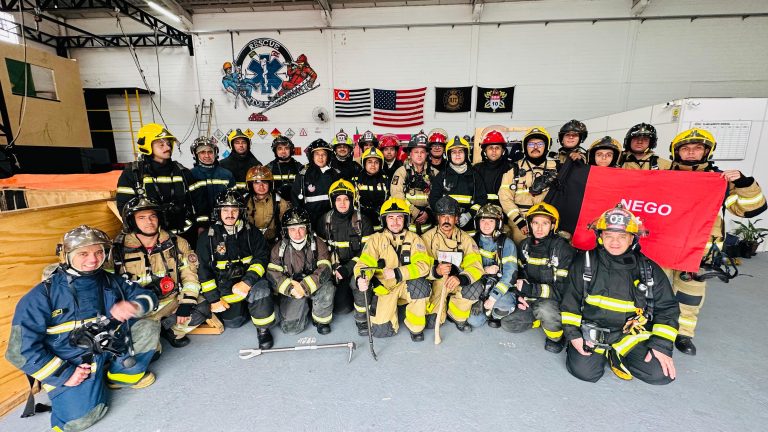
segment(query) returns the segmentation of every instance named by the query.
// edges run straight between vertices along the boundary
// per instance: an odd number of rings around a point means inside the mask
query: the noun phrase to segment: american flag
[[[377,126],[398,128],[416,126],[423,124],[423,111],[426,88],[402,90],[388,90],[374,89],[374,107],[373,124]]]
[[[370,88],[356,89],[351,90],[341,89],[334,89],[334,105],[336,117],[348,117],[369,116],[371,107],[370,98]]]

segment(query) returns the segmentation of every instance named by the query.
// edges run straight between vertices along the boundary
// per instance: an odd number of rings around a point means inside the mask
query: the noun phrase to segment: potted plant
[[[742,250],[742,256],[748,258],[755,255],[758,247],[763,242],[765,237],[768,236],[768,228],[759,228],[754,225],[752,221],[748,220],[746,223],[735,221],[733,222],[738,226],[733,232],[733,234],[741,238]],[[754,223],[759,223],[762,219],[757,219]]]

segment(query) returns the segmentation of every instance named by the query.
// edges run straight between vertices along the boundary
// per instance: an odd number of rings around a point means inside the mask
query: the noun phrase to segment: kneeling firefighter
[[[260,349],[269,349],[273,344],[273,339],[269,329],[276,317],[269,283],[264,277],[268,254],[268,247],[262,232],[247,223],[245,204],[241,194],[235,189],[223,192],[217,199],[212,218],[214,222],[209,229],[201,234],[198,240],[197,249],[200,260],[199,272],[203,295],[210,304],[211,310],[217,314],[226,327],[239,328],[250,318],[256,329]]]
[[[676,373],[672,358],[673,344],[677,335],[680,310],[669,281],[660,267],[640,252],[639,237],[646,233],[635,216],[620,205],[603,213],[590,227],[597,233],[597,246],[595,250],[583,252],[576,256],[571,267],[561,306],[564,336],[570,343],[567,349],[566,367],[573,376],[585,381],[596,382],[602,377],[606,362],[620,379],[630,379],[634,376],[650,384],[667,384],[675,379]]]
[[[285,214],[281,222],[283,239],[272,248],[268,270],[268,274],[274,289],[280,296],[280,327],[286,334],[298,334],[308,326],[308,316],[311,310],[312,323],[317,327],[317,332],[324,335],[331,332],[330,323],[333,317],[333,305],[335,288],[331,280],[332,270],[328,248],[325,242],[311,231],[310,217],[306,210],[299,208],[291,208]]]
[[[375,295],[370,308],[372,332],[374,337],[387,337],[395,335],[399,328],[397,306],[401,300],[406,304],[404,322],[409,331],[414,342],[424,341],[423,331],[425,324],[426,301],[430,294],[430,284],[426,279],[432,264],[432,258],[428,255],[425,244],[419,236],[408,230],[411,209],[406,201],[398,198],[389,198],[381,207],[380,216],[384,231],[371,235],[354,269],[353,292],[355,296],[356,309],[358,304],[366,304],[364,296],[371,296],[371,290]],[[355,317],[359,329],[366,325],[364,308],[362,314],[357,313]]]

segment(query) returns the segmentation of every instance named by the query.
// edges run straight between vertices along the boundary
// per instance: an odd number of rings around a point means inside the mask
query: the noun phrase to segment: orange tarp
[[[107,173],[95,174],[19,174],[9,178],[0,180],[0,188],[22,189],[57,190],[82,190],[105,191],[114,191],[116,187],[121,171],[116,170]]]

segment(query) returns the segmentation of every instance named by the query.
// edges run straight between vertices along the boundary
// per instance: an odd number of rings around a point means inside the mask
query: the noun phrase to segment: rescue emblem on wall
[[[278,41],[270,38],[258,38],[251,41],[243,47],[233,62],[228,61],[223,64],[223,74],[222,83],[224,90],[234,96],[235,109],[241,102],[250,107],[254,107],[261,110],[258,115],[271,109],[282,105],[291,100],[319,87],[316,83],[317,74],[310,65],[306,54],[301,54],[295,59],[285,46]]]

